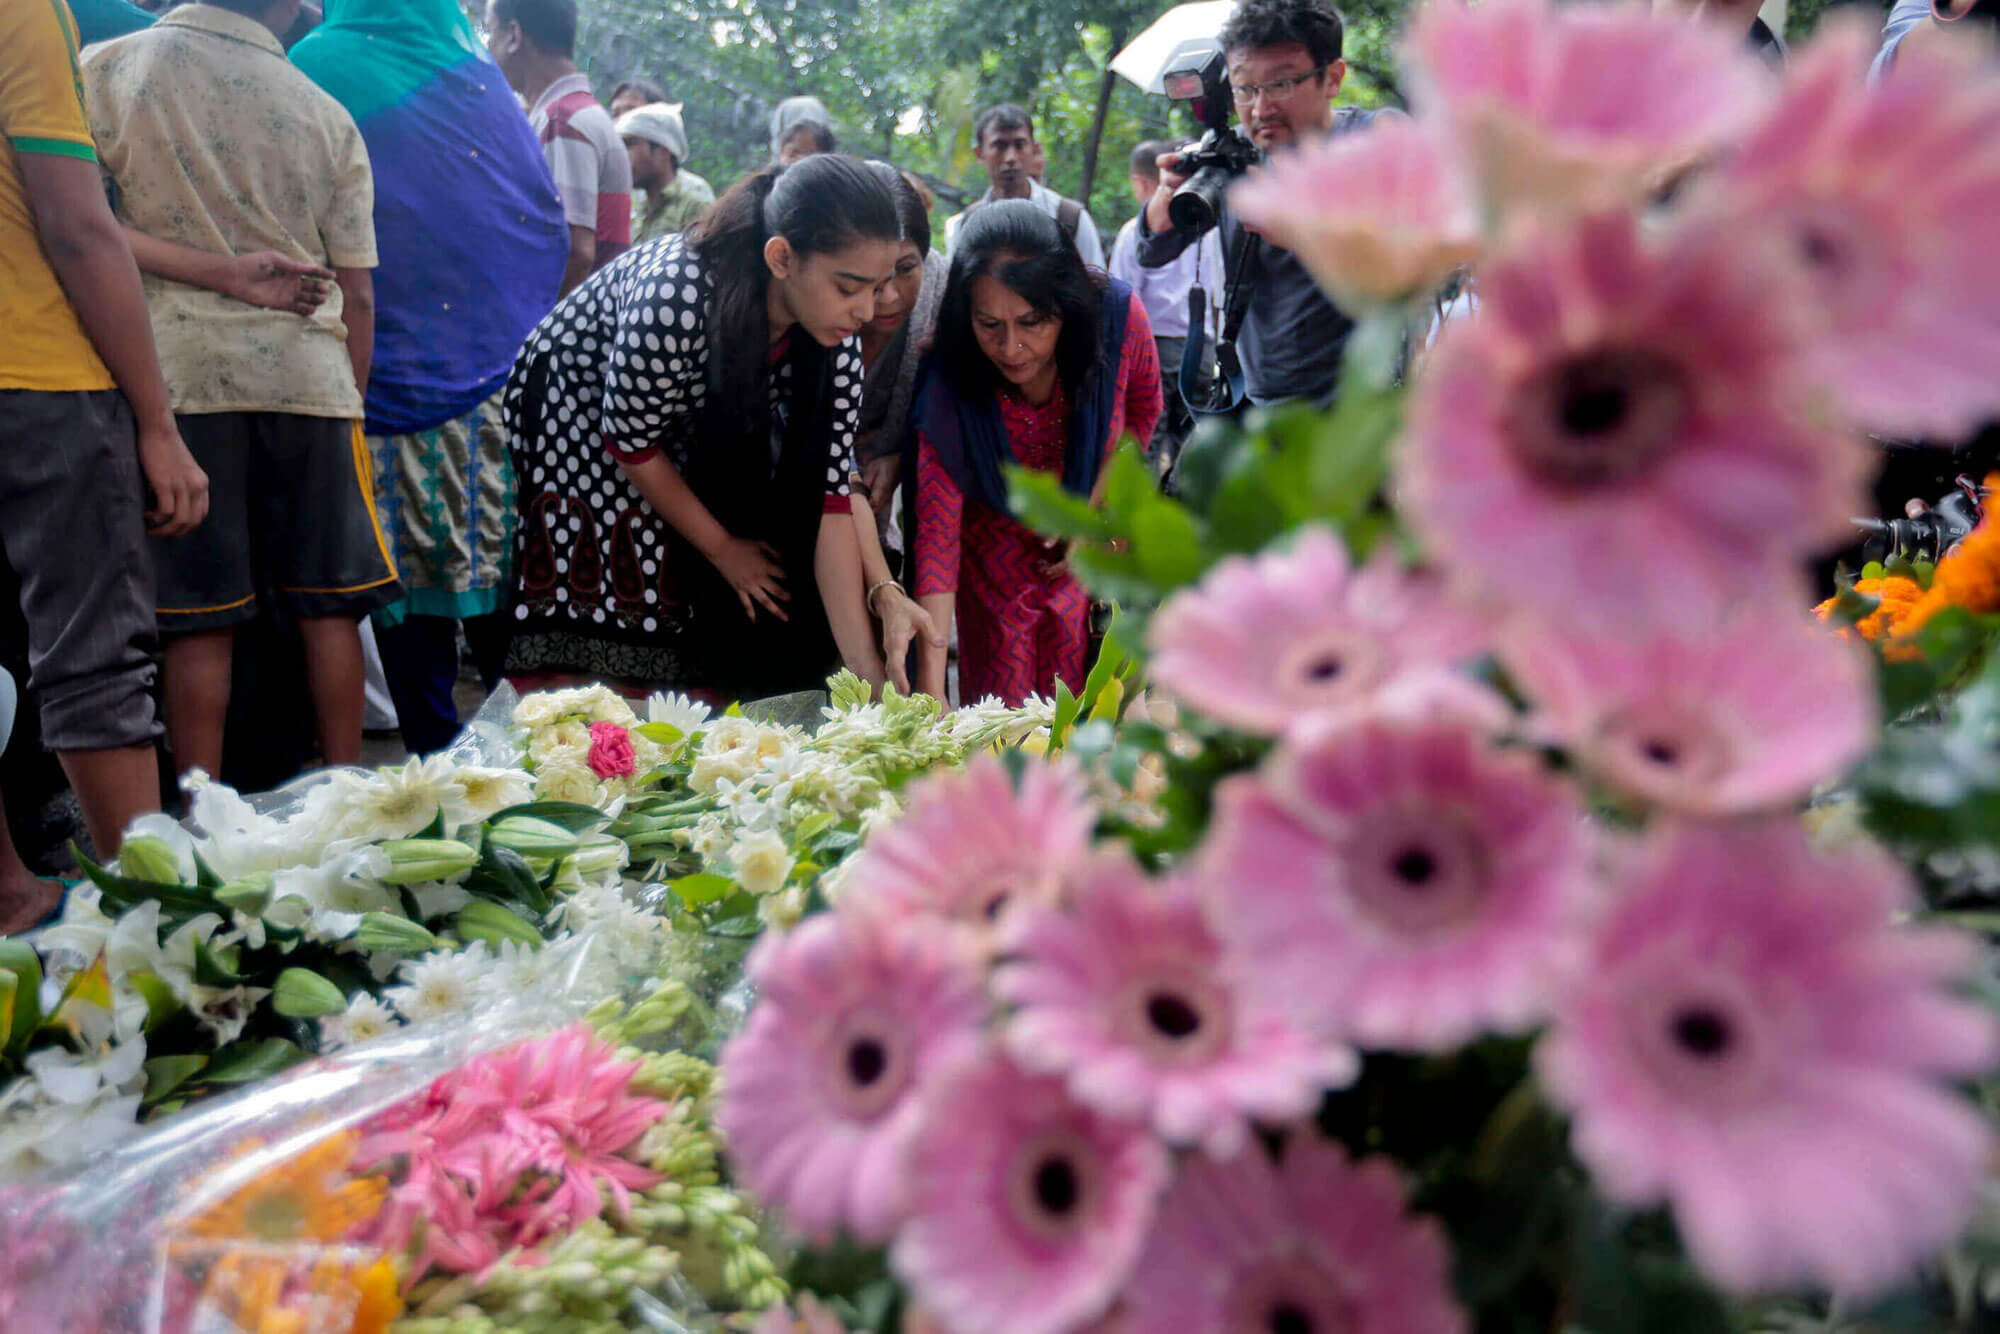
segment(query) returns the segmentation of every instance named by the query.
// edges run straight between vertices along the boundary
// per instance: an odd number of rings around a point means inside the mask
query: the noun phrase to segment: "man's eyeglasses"
[[[1274,100],[1283,99],[1305,84],[1318,79],[1326,72],[1328,66],[1320,65],[1304,73],[1244,86],[1231,85],[1232,96],[1236,105],[1243,107],[1251,106],[1260,94]]]

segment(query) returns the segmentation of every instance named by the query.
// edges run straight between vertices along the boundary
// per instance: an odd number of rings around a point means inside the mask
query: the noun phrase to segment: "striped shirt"
[[[596,267],[603,267],[631,243],[632,186],[629,157],[608,113],[595,99],[585,74],[577,73],[558,79],[542,92],[529,112],[529,119],[542,145],[569,225],[593,229],[596,236]]]

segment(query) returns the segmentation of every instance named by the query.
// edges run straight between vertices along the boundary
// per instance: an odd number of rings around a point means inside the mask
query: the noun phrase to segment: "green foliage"
[[[973,121],[981,108],[1002,100],[1021,102],[1036,115],[1052,189],[1079,198],[1109,59],[1168,6],[1160,0],[1036,0],[1007,6],[953,0],[583,0],[580,56],[604,96],[625,77],[652,77],[683,105],[690,138],[690,166],[720,188],[768,161],[768,114],[783,97],[806,92],[822,98],[835,117],[844,149],[889,158],[925,177],[940,194],[933,226],[987,187],[969,142]],[[1111,80],[1088,205],[1106,238],[1135,210],[1124,164],[1131,147],[1142,140],[1195,130],[1186,114],[1118,79]],[[1340,100],[1366,106],[1397,100],[1391,37],[1406,0],[1347,3],[1349,77]]]

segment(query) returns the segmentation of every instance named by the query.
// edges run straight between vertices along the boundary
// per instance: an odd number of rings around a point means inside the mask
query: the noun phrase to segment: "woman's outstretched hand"
[[[875,601],[881,620],[881,634],[885,663],[889,678],[905,695],[912,691],[907,666],[910,649],[920,638],[934,649],[943,650],[946,646],[946,640],[930,613],[915,602],[902,588],[893,585],[883,589]]]

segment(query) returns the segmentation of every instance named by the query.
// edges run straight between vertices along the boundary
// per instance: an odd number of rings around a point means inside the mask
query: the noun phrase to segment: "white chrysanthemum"
[[[456,952],[439,951],[405,963],[398,972],[404,983],[384,995],[406,1021],[414,1022],[457,1015],[471,1009],[481,996],[481,977],[490,959],[482,943],[476,942]]]
[[[482,976],[480,984],[483,996],[493,1002],[509,1002],[541,994],[552,978],[551,952],[506,939],[493,949],[491,961]]]
[[[597,930],[620,967],[631,973],[643,973],[653,970],[659,962],[665,942],[664,936],[667,926],[664,919],[633,905],[625,904],[614,914],[599,923]]]
[[[775,894],[783,888],[796,862],[785,839],[775,832],[767,830],[748,834],[736,841],[730,851],[730,859],[738,882],[744,890],[759,897]]]
[[[608,880],[582,884],[559,905],[562,926],[571,934],[583,935],[627,906],[622,883]]]
[[[528,803],[534,799],[534,780],[522,770],[515,768],[491,768],[475,766],[459,766],[453,775],[459,791],[454,810],[454,822],[460,824],[478,823],[509,807]]]
[[[341,1014],[324,1018],[320,1022],[321,1045],[326,1051],[361,1045],[398,1027],[395,1012],[372,994],[361,992],[352,997],[346,1010]]]
[[[647,700],[646,722],[675,727],[684,734],[692,734],[702,729],[711,716],[712,710],[707,706],[679,693],[655,693]]]

